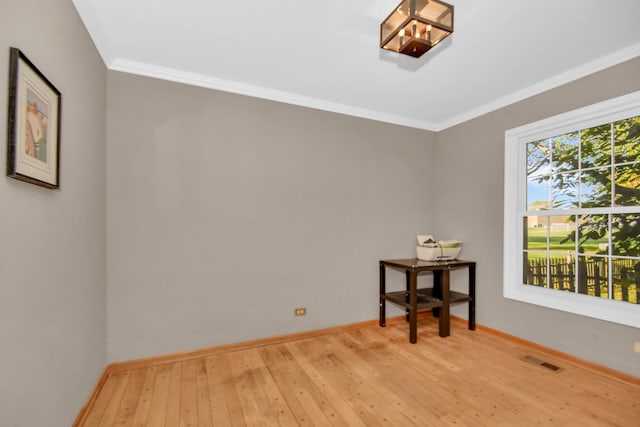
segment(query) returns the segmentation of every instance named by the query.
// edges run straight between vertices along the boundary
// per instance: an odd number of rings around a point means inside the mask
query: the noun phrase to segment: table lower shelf
[[[417,289],[417,307],[418,311],[423,311],[430,310],[434,308],[439,308],[443,306],[442,300],[433,296],[433,288]],[[405,291],[387,292],[383,297],[385,300],[409,309],[410,305],[407,301],[409,293]],[[453,304],[470,301],[469,295],[454,291],[450,291],[450,305]]]

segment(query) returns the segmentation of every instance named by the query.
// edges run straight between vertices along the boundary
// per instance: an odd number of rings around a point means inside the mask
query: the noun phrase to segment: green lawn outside
[[[575,253],[575,243],[571,240],[561,243],[572,232],[565,230],[557,230],[551,229],[549,232],[549,250],[554,251],[567,253],[568,252]],[[543,228],[527,228],[528,238],[528,250],[535,250],[546,251],[547,233],[547,229]],[[600,252],[599,248],[599,244],[608,242],[606,238],[595,241],[592,240],[584,243],[581,247],[583,248],[585,254],[594,254]],[[542,259],[547,256],[543,254],[530,253],[530,258],[536,258],[539,254]]]

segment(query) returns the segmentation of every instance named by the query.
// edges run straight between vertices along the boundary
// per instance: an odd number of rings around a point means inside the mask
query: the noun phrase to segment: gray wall
[[[162,354],[373,319],[377,317],[378,259],[396,256],[415,256],[415,235],[432,230],[433,207],[433,133],[346,116],[114,72],[108,72],[108,142],[107,147],[108,227],[108,361],[114,361]],[[308,307],[307,317],[293,318],[294,307]]]
[[[478,276],[477,319],[479,323],[597,363],[640,376],[640,355],[633,352],[633,343],[640,340],[640,333],[637,329],[502,298],[502,271],[504,134],[505,130],[634,91],[640,90],[640,59],[636,59],[446,130],[437,134],[437,154],[438,184],[436,188],[437,212],[437,231],[464,241],[464,256],[478,261]],[[453,310],[462,317],[465,311]]]
[[[93,388],[105,365],[106,321],[105,154],[106,70],[70,1],[2,0],[0,14],[0,165],[6,165],[7,99],[9,46],[19,47],[63,94],[62,113],[61,190],[49,190],[5,177],[3,170],[0,183],[0,426],[69,426]]]

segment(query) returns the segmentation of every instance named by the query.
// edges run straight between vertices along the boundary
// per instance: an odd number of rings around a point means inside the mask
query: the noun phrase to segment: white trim
[[[549,308],[634,327],[640,329],[640,306],[621,301],[607,300],[595,297],[524,285],[512,286],[508,295],[505,288],[505,298],[516,300]]]
[[[175,69],[118,58],[115,58],[109,67],[110,70],[125,72],[185,84],[233,93],[326,111],[332,112],[425,130],[430,130],[436,127],[436,124],[352,106],[320,99],[229,80],[221,79],[202,74],[193,73]]]
[[[439,123],[437,128],[432,130],[440,131],[499,109],[563,85],[605,69],[640,56],[640,42],[612,53],[606,56],[580,66],[515,92],[449,119]]]
[[[640,304],[636,304],[541,288],[522,284],[523,255],[523,225],[520,219],[526,211],[526,201],[524,191],[526,181],[525,154],[525,143],[592,126],[625,118],[640,115],[640,91],[633,93],[515,128],[505,131],[504,202],[504,217],[503,296],[507,298],[617,323],[640,328]]]

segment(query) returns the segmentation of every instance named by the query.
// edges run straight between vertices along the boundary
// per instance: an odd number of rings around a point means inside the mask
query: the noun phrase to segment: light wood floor
[[[591,370],[585,367],[481,330],[470,332],[460,323],[452,323],[452,336],[439,338],[435,319],[427,317],[420,320],[417,345],[408,344],[408,325],[402,321],[383,328],[373,326],[317,337],[204,356],[194,359],[116,373],[107,378],[80,425],[87,426],[133,425],[138,426],[330,426],[442,426],[518,426],[541,425],[576,426],[640,426],[640,387]],[[557,372],[524,360],[525,355],[561,367]]]

